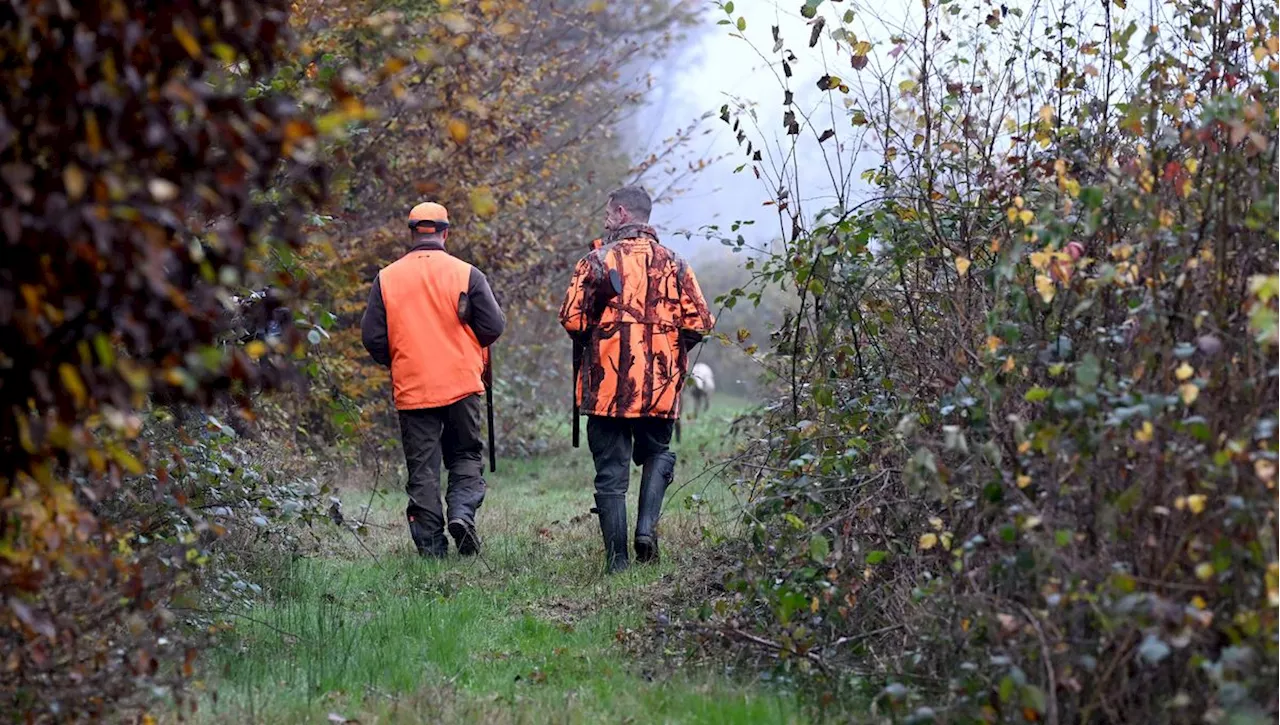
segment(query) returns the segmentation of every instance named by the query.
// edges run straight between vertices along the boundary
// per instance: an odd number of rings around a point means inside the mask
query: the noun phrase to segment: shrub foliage
[[[137,647],[120,647],[119,633],[162,632],[175,617],[160,604],[192,560],[172,529],[149,533],[172,543],[143,555],[133,550],[123,532],[97,516],[128,478],[144,473],[149,455],[139,436],[149,396],[208,403],[219,391],[239,396],[274,377],[256,362],[270,353],[262,342],[245,350],[218,344],[234,291],[263,280],[262,249],[296,244],[302,211],[322,191],[321,174],[307,153],[317,132],[288,99],[269,92],[248,98],[247,87],[271,71],[288,49],[288,3],[227,0],[134,4],[104,0],[72,3],[6,2],[0,7],[3,107],[0,119],[0,218],[3,231],[3,266],[0,270],[0,524],[0,710],[70,717],[100,711],[136,679],[158,674],[157,636],[141,637]],[[166,500],[177,469],[160,468],[147,495]]]
[[[852,8],[810,0],[800,9],[830,65],[813,69],[772,29],[786,106],[779,135],[741,138],[751,167],[768,184],[785,236],[783,248],[751,261],[760,284],[780,284],[800,294],[770,352],[770,364],[785,382],[747,482],[754,495],[752,544],[728,581],[731,594],[718,611],[727,622],[753,621],[790,667],[814,672],[823,689],[861,685],[879,714],[931,722],[1196,722],[1276,715],[1277,570],[1276,527],[1277,18],[1274,6],[1174,0],[1153,17],[1123,3],[1002,6],[956,0],[923,3],[912,26],[884,38]],[[728,104],[723,119],[748,128],[746,105]]]

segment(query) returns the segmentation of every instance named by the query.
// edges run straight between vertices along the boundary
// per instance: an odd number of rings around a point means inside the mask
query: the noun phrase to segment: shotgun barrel
[[[496,457],[495,434],[493,389],[493,356],[492,345],[487,350],[485,371],[484,376],[486,404],[488,442],[489,469],[491,473],[496,473]]]

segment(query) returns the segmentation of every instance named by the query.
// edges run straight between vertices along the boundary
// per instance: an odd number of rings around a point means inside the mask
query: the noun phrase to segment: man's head
[[[447,209],[442,205],[432,202],[424,202],[415,206],[409,213],[408,223],[416,242],[426,241],[443,242],[447,239],[449,223]]]
[[[612,230],[618,229],[627,224],[645,224],[649,222],[652,205],[652,201],[648,193],[642,188],[638,186],[625,186],[614,191],[610,194],[606,206],[605,225],[607,229]]]

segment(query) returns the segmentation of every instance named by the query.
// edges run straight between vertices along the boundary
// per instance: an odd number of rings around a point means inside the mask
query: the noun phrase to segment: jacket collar
[[[409,251],[410,252],[425,251],[444,251],[445,249],[443,242],[437,241],[422,240],[420,241],[416,241]]]
[[[608,230],[605,239],[607,243],[611,243],[626,239],[646,239],[656,243],[660,243],[657,233],[652,227],[644,224],[633,223],[624,225],[614,230]]]

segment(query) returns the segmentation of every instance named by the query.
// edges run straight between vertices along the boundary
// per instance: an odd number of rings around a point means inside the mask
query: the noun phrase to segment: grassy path
[[[402,522],[403,495],[396,490],[374,498],[367,552],[348,540],[326,557],[300,560],[272,582],[270,599],[250,613],[212,656],[217,696],[200,709],[210,721],[327,722],[331,713],[366,723],[415,722],[670,722],[674,723],[801,722],[793,698],[709,673],[650,673],[618,642],[628,636],[647,636],[645,603],[673,578],[668,575],[700,555],[702,529],[714,518],[681,505],[690,492],[723,502],[732,501],[723,483],[711,476],[669,498],[663,522],[663,564],[637,567],[618,577],[603,577],[597,520],[589,514],[591,466],[586,450],[529,460],[501,461],[478,521],[487,545],[483,559],[425,561],[414,557]],[[685,428],[676,485],[703,470],[710,452],[721,448],[731,410],[721,408]],[[359,511],[370,499],[368,492],[349,494],[345,510]],[[633,472],[628,512],[634,521],[638,472]]]

